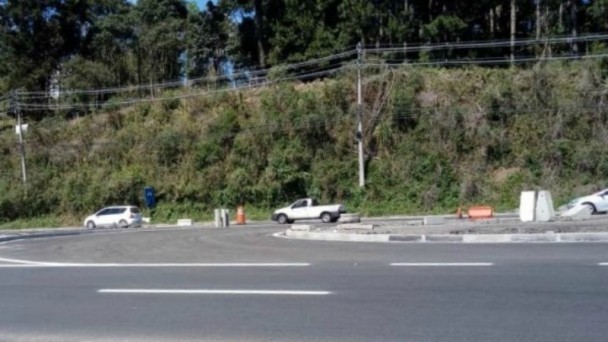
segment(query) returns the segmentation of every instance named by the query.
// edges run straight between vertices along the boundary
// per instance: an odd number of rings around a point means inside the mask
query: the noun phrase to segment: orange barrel
[[[242,225],[246,224],[246,221],[245,214],[243,206],[238,206],[237,208],[237,212],[236,223],[240,225]]]

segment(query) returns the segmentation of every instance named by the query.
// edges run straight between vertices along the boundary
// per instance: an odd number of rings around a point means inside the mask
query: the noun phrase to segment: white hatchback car
[[[140,226],[142,222],[142,217],[139,208],[135,206],[115,206],[104,208],[92,215],[87,217],[84,221],[85,228],[92,229],[98,227],[119,227],[123,228]]]
[[[591,208],[593,213],[604,212],[608,212],[608,188],[590,195],[574,199],[566,207],[571,208],[578,205],[585,205]]]

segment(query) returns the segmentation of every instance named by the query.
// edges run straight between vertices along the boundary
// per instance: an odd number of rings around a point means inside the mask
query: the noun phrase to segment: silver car
[[[608,212],[608,189],[605,189],[587,196],[577,198],[568,203],[567,207],[570,208],[580,205],[586,205],[592,208],[593,213],[604,212]]]
[[[96,213],[86,218],[84,222],[85,227],[89,229],[93,229],[97,227],[118,227],[125,228],[129,227],[140,226],[142,222],[142,217],[139,208],[135,206],[114,206],[110,207],[107,207],[100,210]]]

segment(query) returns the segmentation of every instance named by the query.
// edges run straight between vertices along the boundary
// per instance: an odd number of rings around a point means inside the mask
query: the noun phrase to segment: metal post
[[[358,124],[356,136],[358,141],[359,167],[359,185],[362,189],[365,185],[363,143],[362,115],[362,105],[361,74],[362,48],[362,44],[358,42],[357,47],[358,58],[357,63],[357,71],[358,75],[357,94],[358,99],[357,106],[357,114]]]
[[[22,120],[21,113],[19,105],[19,101],[17,101],[16,94],[13,90],[11,93],[11,105],[17,118],[17,123],[18,127],[17,131],[19,139],[19,148],[21,159],[22,176],[24,187],[25,194],[27,191],[27,175],[25,159],[25,148],[23,138],[23,133]]]

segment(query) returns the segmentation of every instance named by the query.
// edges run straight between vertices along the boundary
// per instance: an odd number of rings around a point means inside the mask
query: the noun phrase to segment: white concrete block
[[[151,222],[151,218],[149,217],[142,217],[142,222],[145,223],[149,223]]]
[[[534,221],[535,217],[535,213],[536,191],[522,191],[520,198],[519,217],[522,222],[530,222]]]
[[[535,214],[535,221],[542,222],[547,222],[553,220],[555,217],[555,212],[551,195],[552,194],[548,191],[543,190],[538,192],[536,203]]]
[[[191,219],[178,219],[177,222],[177,226],[192,226],[193,224],[193,220]]]
[[[577,205],[572,208],[561,214],[561,217],[568,218],[575,221],[578,221],[587,219],[591,217],[593,210],[590,206],[586,205]]]
[[[219,209],[214,209],[214,224],[216,228],[221,228],[222,226],[221,210]]]

